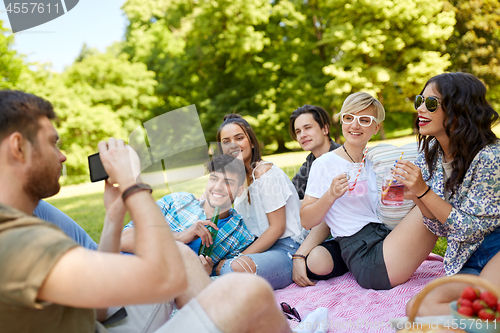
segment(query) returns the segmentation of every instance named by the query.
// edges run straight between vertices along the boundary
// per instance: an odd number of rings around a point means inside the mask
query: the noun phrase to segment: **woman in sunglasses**
[[[499,286],[500,264],[500,238],[500,142],[491,129],[500,117],[486,100],[486,89],[483,83],[473,75],[464,73],[446,73],[434,77],[429,80],[420,94],[415,97],[415,108],[418,113],[419,145],[422,151],[414,163],[402,161],[396,164],[396,173],[399,179],[411,193],[410,195],[424,216],[424,224],[436,235],[447,237],[447,248],[444,261],[446,275],[461,273],[475,274],[491,280]],[[458,298],[464,286],[458,285],[448,285],[435,291],[433,296],[427,297],[421,315],[449,313],[448,303]]]
[[[422,223],[422,215],[416,207],[391,231],[377,218],[376,208],[378,199],[377,192],[376,177],[371,161],[365,159],[366,183],[353,186],[355,187],[366,186],[366,195],[352,196],[347,193],[349,186],[345,171],[355,163],[362,162],[366,145],[373,135],[377,133],[386,114],[381,103],[367,93],[359,92],[347,97],[343,104],[340,114],[343,135],[345,139],[344,145],[317,158],[312,166],[301,210],[301,223],[304,228],[309,229],[321,225],[324,220],[328,227],[323,237],[307,238],[294,256],[294,260],[305,260],[308,277],[318,280],[326,279],[343,274],[348,269],[362,288],[382,290],[389,289],[406,281],[427,257],[431,251],[437,239]],[[322,244],[330,232],[340,247],[340,255],[339,250]],[[309,285],[307,280],[302,283],[298,285]]]

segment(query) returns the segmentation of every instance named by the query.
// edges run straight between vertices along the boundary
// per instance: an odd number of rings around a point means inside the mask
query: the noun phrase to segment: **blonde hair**
[[[345,100],[343,104],[340,112],[338,116],[340,120],[343,114],[355,114],[360,112],[364,110],[370,106],[373,106],[375,113],[375,117],[378,123],[381,123],[385,118],[385,111],[383,106],[377,99],[373,97],[369,94],[365,92],[358,92],[348,96]]]

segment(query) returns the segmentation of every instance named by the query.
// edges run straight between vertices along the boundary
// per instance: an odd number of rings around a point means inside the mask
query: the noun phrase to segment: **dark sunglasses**
[[[287,317],[288,319],[293,320],[299,322],[301,322],[301,318],[296,308],[291,307],[288,303],[284,302],[283,301],[280,305],[282,309],[282,310]]]
[[[416,111],[425,101],[425,105],[428,111],[431,113],[435,112],[440,104],[439,105],[439,101],[437,97],[428,97],[426,98],[421,95],[417,95],[415,98],[414,105]]]

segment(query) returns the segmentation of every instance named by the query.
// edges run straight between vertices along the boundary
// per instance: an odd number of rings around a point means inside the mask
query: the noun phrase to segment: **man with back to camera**
[[[214,248],[211,257],[199,256],[208,274],[212,273],[213,269],[223,259],[230,259],[236,256],[252,243],[255,237],[248,231],[241,216],[231,207],[236,197],[240,195],[244,189],[243,185],[245,180],[245,167],[242,161],[229,155],[213,156],[213,161],[207,162],[206,169],[209,175],[204,194],[204,200],[199,200],[192,194],[184,192],[173,193],[165,196],[156,202],[173,232],[174,238],[178,241],[186,244],[197,254],[201,245],[214,244]],[[121,240],[121,251],[134,253],[134,222],[132,221],[124,227]],[[218,226],[214,225],[208,218],[213,216],[215,207],[220,207]],[[219,230],[214,241],[208,229],[207,225]]]
[[[303,199],[311,166],[315,159],[328,152],[341,146],[331,139],[330,134],[330,128],[332,124],[330,116],[322,107],[306,104],[292,112],[289,122],[289,131],[292,138],[298,142],[303,150],[312,152],[306,158],[306,160],[291,181],[295,186],[301,200]]]
[[[58,135],[51,122],[55,115],[51,104],[36,96],[17,91],[0,91],[0,221],[0,320],[3,332],[87,332],[153,332],[190,332],[290,332],[287,322],[278,308],[271,288],[263,279],[245,274],[231,274],[212,283],[205,273],[198,259],[189,248],[175,241],[147,187],[136,183],[132,167],[138,163],[137,155],[121,140],[110,139],[98,145],[102,161],[109,178],[105,183],[104,202],[106,209],[106,216],[98,251],[92,251],[79,246],[55,226],[31,216],[40,199],[55,195],[61,189],[58,182],[62,165],[66,158],[57,147]],[[123,218],[128,210],[136,224],[135,256],[118,255]],[[96,321],[96,308],[103,319],[108,307],[142,303],[144,305],[126,307],[129,316],[107,329]],[[168,320],[174,301],[181,310],[168,322],[158,322],[158,317]],[[216,301],[217,307],[210,306]]]

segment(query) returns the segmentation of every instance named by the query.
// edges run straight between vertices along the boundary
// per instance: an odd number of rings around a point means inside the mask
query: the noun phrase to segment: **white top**
[[[373,163],[367,159],[365,161],[368,189],[368,194],[363,196],[349,196],[348,191],[341,197],[336,200],[326,215],[324,219],[329,227],[334,238],[354,235],[366,225],[370,223],[381,223],[378,218],[376,212],[377,200],[377,193],[376,176],[373,170]],[[314,161],[311,168],[305,194],[318,199],[322,197],[328,190],[334,177],[347,171],[352,164],[332,151],[324,154]]]
[[[263,174],[260,178],[256,179],[252,172],[254,180],[241,196],[237,197],[234,203],[234,208],[239,214],[243,216],[243,220],[248,229],[259,238],[269,227],[269,222],[266,214],[273,212],[284,206],[286,211],[286,229],[280,239],[290,237],[295,241],[300,244],[308,233],[301,227],[300,220],[300,201],[295,188],[286,174],[280,168],[273,164],[270,170]],[[247,201],[250,194],[251,204]],[[260,164],[271,164],[269,161]]]

